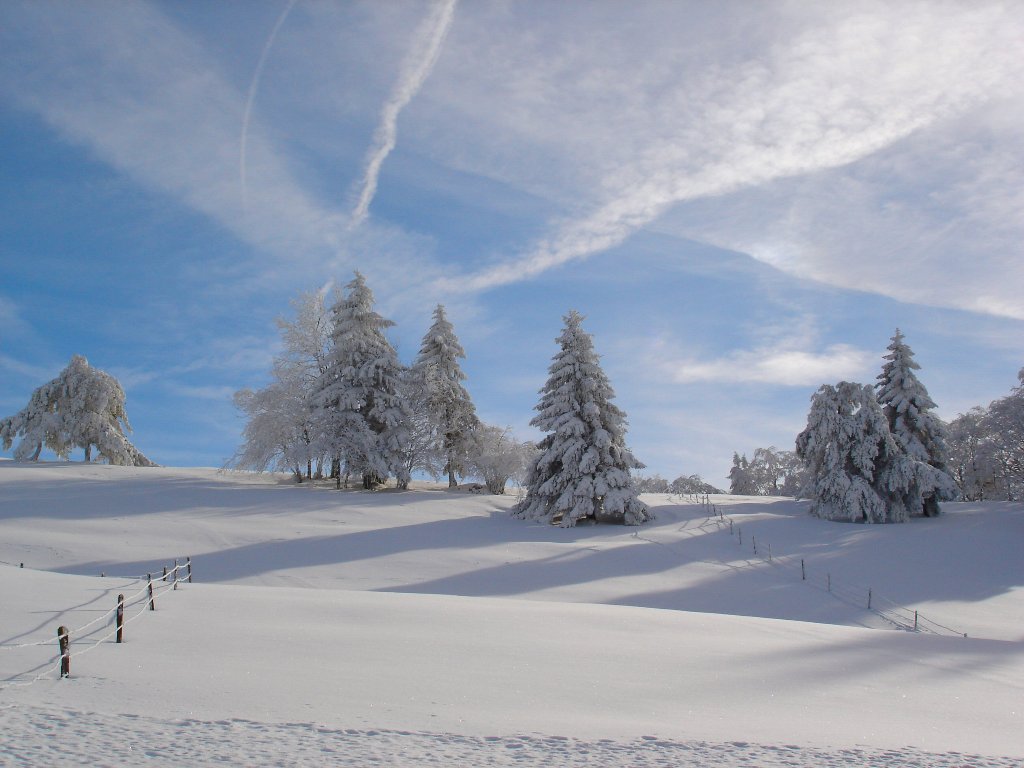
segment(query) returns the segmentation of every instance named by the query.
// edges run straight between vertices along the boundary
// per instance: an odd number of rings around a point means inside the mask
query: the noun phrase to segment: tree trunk
[[[42,446],[42,441],[36,444],[36,448],[31,458],[32,462],[38,461],[41,452]]]
[[[87,443],[85,447],[85,462],[87,463],[91,462],[91,444]]]

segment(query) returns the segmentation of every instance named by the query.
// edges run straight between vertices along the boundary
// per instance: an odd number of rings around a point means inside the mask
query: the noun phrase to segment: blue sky
[[[265,2],[5,2],[0,15],[0,415],[13,414],[76,353],[122,380],[137,446],[160,464],[220,466],[236,449],[242,424],[230,401],[235,389],[263,386],[279,342],[275,322],[296,295],[365,273],[403,361],[412,361],[436,303],[444,303],[467,352],[467,384],[483,419],[536,438],[529,424],[566,311],[579,309],[630,422],[629,444],[653,474],[692,474],[723,486],[733,452],[771,445],[791,449],[816,387],[843,379],[873,382],[894,329],[901,327],[922,366],[921,377],[946,418],[1007,393],[1024,361],[1024,21],[1015,3],[843,3]]]

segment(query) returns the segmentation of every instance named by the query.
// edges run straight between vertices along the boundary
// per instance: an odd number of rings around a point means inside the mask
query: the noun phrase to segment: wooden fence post
[[[918,612],[919,611],[915,610],[914,625],[914,632],[918,631]]]
[[[168,571],[166,566],[163,566],[162,580],[165,582],[167,581],[167,575]]]
[[[177,591],[178,585],[178,571],[179,567],[177,557],[174,561],[174,568],[173,572],[174,576],[173,581],[173,589]]]
[[[60,650],[61,657],[60,678],[70,677],[70,644],[69,631],[66,626],[62,625],[57,628],[58,641]]]
[[[124,594],[119,594],[117,599],[116,622],[116,643],[121,644],[123,641],[123,628],[124,622],[123,618],[124,610]]]
[[[149,610],[155,611],[155,605],[153,589],[152,578],[151,574],[147,574],[148,584]]]
[[[805,563],[804,559],[801,559],[801,566],[802,580],[806,580],[806,576]]]
[[[756,555],[757,554],[756,537],[752,536],[753,553]]]
[[[869,588],[868,593],[867,607],[870,611],[871,608],[872,600],[872,592],[871,588]]]
[[[188,583],[192,583],[192,569],[191,558],[190,555],[187,559],[187,577]]]

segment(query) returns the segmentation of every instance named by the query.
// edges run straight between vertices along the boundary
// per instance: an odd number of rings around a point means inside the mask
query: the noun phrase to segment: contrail
[[[252,108],[259,85],[268,54],[281,27],[298,0],[289,0],[271,31],[264,45],[250,84],[244,111],[240,143],[240,162],[239,173],[243,207],[247,209],[247,187],[246,164],[248,132]]]
[[[396,145],[397,117],[401,111],[417,93],[435,65],[443,42],[452,21],[457,0],[442,0],[422,24],[417,32],[413,46],[403,63],[400,77],[382,111],[380,121],[374,137],[374,144],[369,153],[360,196],[352,215],[350,228],[358,227],[367,217],[370,204],[376,192],[379,173],[383,162]]]

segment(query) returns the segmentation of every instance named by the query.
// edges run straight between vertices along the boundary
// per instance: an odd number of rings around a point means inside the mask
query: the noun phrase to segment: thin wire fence
[[[755,534],[746,536],[746,545],[742,527],[707,497],[692,496],[692,503],[700,504],[704,508],[708,522],[736,537],[739,546],[750,546],[753,555],[760,561],[788,574],[812,587],[824,590],[833,598],[851,606],[867,610],[883,619],[893,626],[902,630],[940,635],[967,637],[965,632],[947,626],[923,616],[919,612],[879,594],[871,587],[843,583],[833,578],[829,571],[824,574],[813,572],[807,567],[806,559],[797,556],[780,554],[777,550],[773,552],[771,543],[757,539]]]
[[[188,573],[187,581],[191,583],[191,558],[186,563],[178,564],[164,571],[154,579],[150,574],[145,577],[123,577],[131,583],[145,579],[145,585],[135,592],[118,600],[114,607],[76,628],[66,631],[69,641],[68,654],[58,653],[56,662],[46,662],[40,667],[12,675],[0,683],[0,690],[16,687],[23,687],[61,675],[63,666],[72,656],[76,658],[88,653],[115,637],[128,625],[155,608],[155,598],[168,591],[178,590],[178,584],[184,581],[180,576],[183,571]],[[25,642],[0,644],[0,652],[55,646],[55,638],[51,638]],[[59,621],[60,617],[73,613],[73,608],[53,616],[53,620]],[[136,611],[125,618],[124,613],[137,607]],[[97,638],[93,637],[113,625],[111,629]],[[72,647],[84,646],[71,652]],[[121,621],[117,620],[121,610]],[[34,675],[41,667],[42,671]]]

